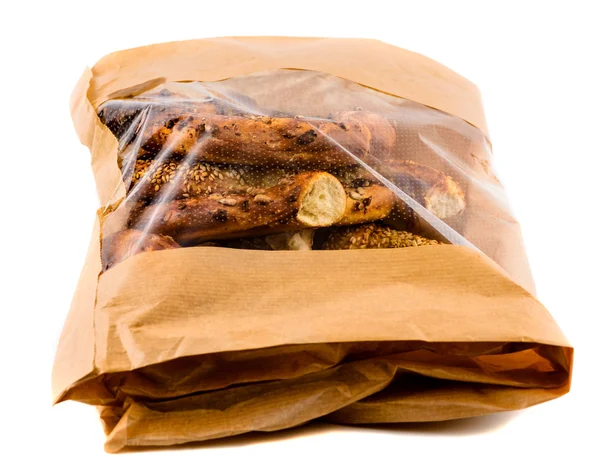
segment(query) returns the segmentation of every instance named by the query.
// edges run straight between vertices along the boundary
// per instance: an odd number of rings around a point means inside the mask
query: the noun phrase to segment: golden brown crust
[[[337,167],[355,164],[354,156],[363,159],[372,154],[375,149],[378,154],[388,155],[395,142],[395,131],[387,119],[372,113],[357,111],[336,113],[332,119],[315,119],[261,116],[228,116],[205,113],[183,113],[170,109],[163,112],[151,112],[138,140],[123,152],[123,156],[130,154],[137,156],[154,155],[162,151],[185,156],[192,155],[193,159],[225,164],[320,168],[326,170]]]
[[[170,200],[211,195],[217,193],[224,195],[240,193],[255,193],[261,189],[274,186],[281,180],[299,173],[293,171],[277,168],[258,169],[246,166],[237,166],[219,165],[203,162],[188,163],[180,160],[170,159],[163,161],[138,159],[128,183],[128,197],[132,200]]]
[[[374,185],[351,187],[345,187],[347,198],[346,209],[343,218],[335,225],[353,225],[383,219],[391,215],[397,203],[397,198],[389,188],[376,184]]]
[[[175,124],[191,117],[200,118],[210,114],[225,115],[242,115],[249,110],[258,110],[257,104],[251,98],[238,93],[222,94],[212,94],[207,92],[204,98],[193,98],[164,88],[156,92],[148,92],[133,98],[112,99],[105,102],[98,108],[98,115],[100,119],[120,141],[121,145],[124,146],[135,140],[142,130],[156,130],[166,123]]]
[[[289,226],[297,227],[328,226],[338,221],[343,215],[345,208],[345,196],[343,188],[336,178],[326,172],[306,172],[280,180],[279,184],[265,190],[261,193],[249,193],[222,195],[218,194],[150,205],[133,212],[130,222],[132,228],[148,229],[156,233],[172,236],[180,244],[192,244],[211,239],[225,238],[235,236],[247,236],[244,232],[258,229],[263,235],[286,231]],[[317,206],[313,208],[314,204],[327,206]]]
[[[280,168],[266,169],[253,169],[244,166],[236,167],[199,162],[190,165],[185,162],[171,160],[161,163],[151,160],[140,160],[136,164],[130,184],[129,198],[133,200],[146,200],[151,201],[156,199],[165,201],[218,194],[224,197],[233,194],[248,194],[252,196],[271,186],[278,184],[280,180],[288,178],[298,173]],[[378,184],[372,185],[370,180],[346,180],[344,186],[347,196],[346,212],[338,225],[348,225],[372,221],[388,217],[392,212],[397,197],[387,188]]]
[[[402,191],[422,205],[435,216],[441,219],[447,218],[460,213],[466,206],[465,195],[459,184],[446,174],[430,167],[405,160],[392,162],[386,166],[382,166],[380,172]],[[385,218],[395,214],[407,219],[414,218],[414,213],[412,208],[389,188],[380,183],[376,177],[364,168],[358,167],[349,167],[335,173],[344,186],[349,197],[347,210],[344,219],[337,225],[349,225],[372,221]],[[361,211],[366,205],[367,211]],[[362,203],[356,204],[362,198]]]
[[[287,205],[279,206],[274,202],[285,200],[285,194],[278,197],[276,187],[299,175],[297,171],[280,168],[265,169],[240,166],[215,165],[204,162],[188,163],[172,160],[162,163],[150,160],[138,160],[131,184],[129,198],[133,201],[145,200],[159,202],[163,205],[142,210],[146,215],[156,211],[162,216],[146,217],[135,220],[142,211],[137,211],[133,216],[135,227],[160,233],[165,212],[176,210],[174,214],[205,213],[203,217],[197,215],[189,224],[204,227],[205,234],[181,242],[192,243],[195,238],[202,240],[208,239],[211,235],[217,238],[240,236],[239,232],[250,231],[242,236],[262,236],[277,232],[297,231],[305,226],[295,219],[285,216]],[[406,219],[406,227],[416,227],[414,211],[388,188],[378,183],[370,173],[358,167],[349,167],[333,172],[343,185],[346,195],[344,215],[335,225],[354,225],[393,217]],[[428,167],[407,161],[396,162],[391,175],[405,192],[437,216],[449,214],[448,208],[464,207],[464,195],[456,183],[449,177]],[[269,197],[274,203],[270,208],[254,205],[250,214],[238,214],[240,205],[250,205],[255,197],[265,193],[263,186],[269,189]],[[452,205],[440,208],[446,213],[441,213],[439,208],[432,204],[431,195],[445,198]],[[181,204],[174,203],[169,208],[166,203],[179,199],[191,201],[185,211],[179,211]],[[226,214],[235,216],[231,224],[216,223]],[[216,214],[216,219],[212,218],[211,213]],[[228,229],[235,226],[233,233]],[[277,219],[278,223],[274,225],[273,219]]]
[[[466,206],[465,194],[461,187],[452,177],[430,167],[406,160],[397,160],[381,165],[378,171],[402,191],[415,200],[438,218],[443,219],[459,214]],[[382,185],[369,171],[360,167],[351,167],[337,175],[346,189],[361,187],[366,188],[371,185]],[[396,203],[396,212],[405,213],[411,213],[411,208],[399,197],[390,190],[388,198],[393,198]]]
[[[180,247],[171,237],[148,233],[138,230],[127,229],[110,235],[104,238],[102,245],[102,259],[103,269],[106,270],[118,263],[138,253],[178,248]]]
[[[451,177],[442,172],[421,164],[412,161],[404,160],[390,163],[387,168],[390,178],[396,185],[437,217],[443,219],[453,216],[462,212],[466,205],[465,194],[457,182]]]
[[[356,226],[342,227],[333,229],[323,245],[321,249],[328,250],[355,249],[368,249],[391,248],[412,247],[428,245],[436,245],[443,244],[438,241],[425,238],[409,232],[396,230],[381,224],[370,223]]]
[[[339,123],[357,124],[367,127],[364,133],[368,135],[369,154],[377,159],[386,160],[392,160],[395,150],[396,134],[396,130],[390,121],[378,114],[369,111],[360,110],[339,112],[333,118]]]
[[[210,100],[201,101],[184,98],[174,97],[170,92],[168,96],[157,96],[150,98],[116,99],[107,101],[98,108],[98,115],[101,120],[119,140],[122,147],[134,142],[139,136],[143,138],[146,131],[153,131],[161,127],[164,122],[178,122],[186,117],[202,117],[208,114],[217,114],[219,110],[218,106]]]

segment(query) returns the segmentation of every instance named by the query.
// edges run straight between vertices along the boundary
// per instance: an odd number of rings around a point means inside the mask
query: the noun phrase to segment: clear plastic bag
[[[276,70],[213,82],[176,82],[161,84],[132,97],[110,99],[97,108],[100,119],[119,140],[119,163],[127,195],[105,213],[103,259],[106,270],[136,253],[193,246],[215,246],[250,249],[281,250],[396,248],[448,243],[478,248],[510,271],[511,264],[503,256],[514,240],[501,228],[513,222],[501,187],[491,167],[489,145],[483,133],[463,120],[423,105],[376,91],[337,77],[313,71]]]

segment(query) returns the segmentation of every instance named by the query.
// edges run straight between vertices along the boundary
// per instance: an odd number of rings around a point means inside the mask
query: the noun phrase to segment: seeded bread
[[[166,123],[178,123],[190,117],[201,118],[207,115],[242,115],[249,109],[257,110],[256,103],[248,97],[237,93],[223,94],[216,95],[207,93],[205,98],[199,99],[196,92],[194,99],[183,94],[173,92],[167,89],[163,89],[155,93],[151,92],[133,98],[108,100],[99,107],[98,114],[99,118],[112,132],[119,140],[122,147],[126,146],[140,138],[139,133],[143,130],[155,131]]]
[[[384,186],[376,184],[354,187],[344,187],[347,194],[346,209],[343,218],[335,225],[353,225],[383,219],[390,216],[399,202],[397,198],[390,189]]]
[[[103,239],[102,248],[102,259],[103,269],[106,270],[129,257],[142,252],[158,251],[168,249],[173,249],[181,247],[171,237],[148,233],[138,230],[124,230],[110,235]]]
[[[211,239],[227,238],[234,236],[247,236],[246,232],[259,230],[262,235],[285,232],[294,229],[329,226],[336,223],[343,217],[346,207],[346,194],[338,179],[326,172],[305,172],[279,180],[277,185],[269,188],[258,194],[242,193],[223,196],[219,194],[182,200],[168,201],[138,208],[132,212],[129,224],[131,228],[140,229],[148,228],[154,232],[173,237],[180,244],[192,244]]]
[[[424,246],[425,245],[438,245],[443,244],[438,241],[425,238],[406,231],[399,231],[391,228],[384,225],[371,223],[355,226],[335,228],[331,232],[322,247],[325,250],[364,249],[394,248]]]
[[[121,140],[123,157],[149,157],[161,154],[191,155],[194,159],[224,164],[297,167],[309,167],[327,170],[337,167],[356,164],[355,158],[363,159],[375,153],[377,157],[390,155],[395,142],[395,130],[387,119],[376,114],[357,111],[335,113],[331,119],[317,119],[262,116],[234,116],[214,114],[207,111],[200,112],[195,108],[189,111],[169,107],[164,109],[151,109],[144,112],[144,122],[137,124],[142,128],[126,141]],[[125,106],[113,117],[108,106],[102,108],[100,117],[116,135],[130,131],[123,126],[131,122],[132,115],[125,102],[120,102]]]
[[[284,168],[258,169],[246,166],[220,166],[203,162],[192,164],[171,159],[163,163],[153,160],[141,160],[137,161],[129,183],[129,199],[149,201],[158,200],[164,201],[202,196],[215,198],[238,194],[253,196],[263,193],[265,188],[271,187],[298,173]],[[374,184],[368,179],[352,180],[346,179],[344,187],[347,197],[345,214],[338,224],[347,225],[372,221],[385,218],[392,212],[396,201],[395,195],[386,187]],[[336,177],[349,174],[345,171],[332,172]]]

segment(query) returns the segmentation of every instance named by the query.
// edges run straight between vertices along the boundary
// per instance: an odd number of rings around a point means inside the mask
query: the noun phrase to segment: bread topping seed
[[[350,191],[349,195],[353,200],[357,200],[358,201],[362,200],[362,196],[358,193],[354,191]]]
[[[375,224],[368,224],[359,226],[343,228],[338,229],[330,235],[324,246],[325,249],[354,249],[391,248],[414,247],[428,245],[438,245],[443,244],[436,240],[432,240],[404,231],[399,231]]]
[[[265,205],[271,202],[271,200],[267,195],[261,194],[259,194],[254,197],[254,201],[259,204]]]
[[[219,202],[220,203],[227,206],[235,206],[237,202],[235,199],[229,198],[223,198],[225,199],[220,199]]]

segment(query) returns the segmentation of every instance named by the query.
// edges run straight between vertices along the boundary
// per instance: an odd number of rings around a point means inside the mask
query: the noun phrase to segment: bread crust
[[[450,176],[431,167],[407,160],[396,160],[382,164],[379,171],[402,191],[415,200],[438,218],[443,219],[459,214],[463,211],[466,205],[465,193],[457,182]],[[365,189],[369,186],[382,185],[369,171],[360,167],[355,167],[339,175],[342,182],[346,189],[361,187]],[[412,213],[411,209],[403,200],[388,189],[389,195],[385,196],[382,190],[380,199],[384,201],[394,198],[395,204],[395,210],[402,213]]]
[[[389,166],[391,180],[397,184],[401,189],[421,204],[434,215],[440,219],[445,219],[461,213],[466,206],[465,194],[458,183],[450,176],[429,166],[422,165],[412,161],[404,160],[392,162]]]
[[[104,238],[102,244],[102,263],[104,271],[127,258],[142,252],[158,251],[168,249],[173,249],[181,247],[171,237],[150,233],[139,230],[126,229],[112,234]]]
[[[364,159],[370,155],[388,156],[393,149],[395,141],[395,130],[388,120],[376,114],[359,111],[349,111],[337,113],[330,119],[316,119],[289,117],[222,115],[205,112],[178,110],[175,106],[163,109],[155,109],[147,111],[147,117],[136,141],[130,141],[122,152],[122,157],[150,157],[160,153],[191,156],[195,159],[223,164],[274,166],[328,169],[356,164],[355,158]],[[107,114],[102,114],[101,119],[107,119]],[[118,133],[123,129],[110,129]]]
[[[205,233],[191,236],[181,235],[184,243],[194,243],[193,239],[202,240],[232,237],[241,232],[250,232],[246,236],[262,236],[278,232],[298,231],[306,226],[290,216],[294,206],[284,201],[291,197],[286,189],[287,183],[301,175],[305,176],[320,172],[298,172],[281,168],[253,169],[249,167],[218,165],[201,162],[193,164],[172,160],[162,163],[149,160],[138,160],[130,188],[129,199],[156,203],[145,209],[138,209],[131,219],[135,219],[143,213],[147,215],[135,221],[135,228],[161,233],[165,224],[168,228],[167,234],[172,234],[174,229],[168,224],[161,222],[169,214],[182,215],[172,223],[181,225],[180,230],[185,232],[184,225],[200,226]],[[408,227],[412,227],[410,221],[416,217],[414,211],[390,189],[380,183],[367,171],[359,167],[350,167],[333,172],[343,185],[346,196],[344,214],[334,225],[354,225],[388,218],[394,215],[408,220]],[[391,168],[391,177],[404,191],[436,216],[442,218],[456,214],[464,208],[464,193],[451,177],[425,166],[408,161],[398,161]],[[267,195],[272,204],[256,206],[253,202],[257,195]],[[239,215],[242,206],[250,210]],[[446,204],[436,206],[436,198]],[[221,219],[228,219],[228,223],[222,223]],[[219,202],[226,201],[231,207]],[[169,201],[180,201],[169,205]]]
[[[236,236],[249,236],[245,233],[251,231],[261,231],[262,235],[285,232],[291,226],[301,228],[333,225],[343,217],[346,205],[346,197],[341,183],[333,176],[325,172],[304,172],[281,180],[278,184],[257,194],[244,193],[226,195],[213,195],[159,203],[139,208],[132,213],[129,224],[131,228],[144,229],[173,237],[179,244],[188,245],[211,239],[226,238]],[[322,190],[326,202],[331,207],[324,208],[322,214],[305,213],[313,205],[321,202],[318,194],[311,194]],[[321,188],[325,185],[332,188]]]
[[[396,248],[422,246],[427,245],[438,245],[443,244],[438,241],[419,236],[409,232],[396,230],[381,224],[369,223],[347,227],[341,227],[333,229],[324,243],[321,249],[328,250],[367,249]]]
[[[212,164],[207,162],[196,162],[190,164],[184,161],[172,159],[164,161],[138,159],[128,181],[128,199],[133,200],[153,201],[157,199],[162,200],[172,200],[193,197],[207,196],[217,193],[223,195],[241,193],[252,193],[278,184],[281,180],[299,173],[299,171],[292,171],[280,168],[262,168],[258,169],[246,166],[233,166]]]

